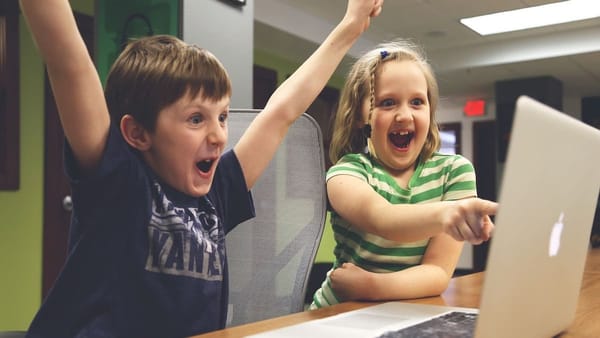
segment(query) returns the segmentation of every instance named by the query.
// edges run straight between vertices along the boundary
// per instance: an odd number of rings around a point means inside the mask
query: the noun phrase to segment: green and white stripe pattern
[[[445,200],[454,200],[476,196],[476,182],[474,169],[471,163],[461,155],[448,155],[436,153],[425,163],[419,163],[409,183],[409,189],[401,188],[385,170],[367,154],[347,154],[335,165],[328,170],[326,180],[338,175],[351,175],[367,182],[377,192],[393,204],[410,204],[427,203]],[[429,239],[413,242],[395,242],[357,229],[332,210],[331,221],[336,243],[334,269],[345,262],[351,262],[369,271],[381,273],[398,271],[419,264],[427,247]],[[329,277],[330,270],[321,287],[315,294],[310,308],[313,309],[339,303],[338,299],[331,288]]]

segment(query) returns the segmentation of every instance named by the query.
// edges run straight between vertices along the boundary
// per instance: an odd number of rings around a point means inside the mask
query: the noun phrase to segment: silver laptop
[[[258,334],[252,337],[432,337],[436,331],[432,323],[440,324],[446,337],[551,337],[566,329],[574,319],[589,242],[589,238],[600,187],[600,131],[523,95],[517,101],[513,125],[499,200],[500,206],[495,221],[496,226],[490,248],[479,310],[475,309],[393,302],[373,306]],[[453,317],[456,312],[460,318],[447,321],[445,317]]]

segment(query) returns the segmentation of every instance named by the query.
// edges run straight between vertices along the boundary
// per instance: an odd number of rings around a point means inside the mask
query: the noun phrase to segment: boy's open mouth
[[[414,136],[414,132],[405,131],[402,131],[398,132],[393,132],[388,135],[389,140],[391,141],[393,145],[399,148],[407,148],[410,142]]]
[[[196,167],[201,171],[204,173],[206,173],[210,170],[212,166],[213,160],[204,160],[196,163]]]

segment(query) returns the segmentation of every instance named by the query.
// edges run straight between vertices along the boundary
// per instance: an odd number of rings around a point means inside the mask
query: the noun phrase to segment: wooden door
[[[44,141],[45,147],[44,170],[43,250],[42,285],[42,297],[45,297],[55,281],[66,258],[69,227],[71,214],[69,207],[70,189],[65,175],[63,163],[63,155],[64,135],[61,127],[55,102],[47,77],[46,76],[45,87],[45,136]],[[91,55],[93,55],[94,22],[92,17],[76,13],[76,19],[81,33]]]
[[[323,150],[324,148],[326,170],[330,168],[332,164],[329,158],[329,151],[332,134],[332,130],[334,119],[338,105],[339,97],[340,94],[338,89],[332,87],[326,86],[307,110],[307,114],[311,115],[319,125],[323,136]]]

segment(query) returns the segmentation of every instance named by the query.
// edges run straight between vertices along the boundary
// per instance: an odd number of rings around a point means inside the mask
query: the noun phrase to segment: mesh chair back
[[[269,166],[252,189],[256,212],[256,217],[239,225],[227,235],[226,241],[230,278],[229,304],[227,326],[233,326],[296,312],[303,311],[305,294],[310,272],[323,230],[326,214],[325,175],[324,152],[320,128],[313,118],[304,113],[292,126]],[[235,145],[259,110],[231,110],[228,121],[229,127],[229,147]]]
[[[26,335],[26,331],[0,331],[0,338],[24,338]]]

